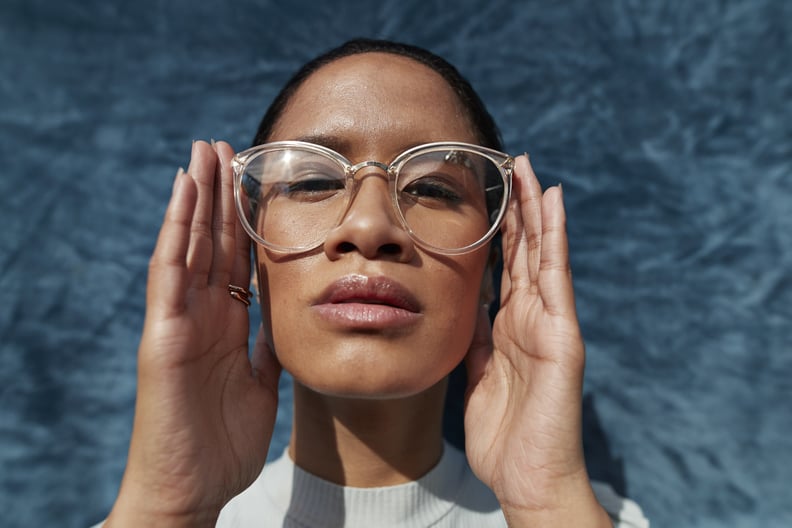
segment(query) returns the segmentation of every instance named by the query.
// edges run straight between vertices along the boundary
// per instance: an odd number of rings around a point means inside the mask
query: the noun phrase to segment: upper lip
[[[414,295],[406,288],[397,281],[384,276],[371,277],[359,274],[351,274],[339,278],[323,290],[315,304],[335,304],[356,302],[370,304],[383,304],[414,312],[420,312],[420,304]]]

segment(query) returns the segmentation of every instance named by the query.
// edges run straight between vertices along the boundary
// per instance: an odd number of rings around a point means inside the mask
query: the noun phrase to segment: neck
[[[447,382],[443,380],[422,393],[404,398],[382,400],[360,399],[329,396],[318,393],[294,381],[294,417],[289,454],[297,466],[319,477],[337,484],[353,487],[376,487],[400,484],[418,479],[435,466],[442,455],[442,415]]]

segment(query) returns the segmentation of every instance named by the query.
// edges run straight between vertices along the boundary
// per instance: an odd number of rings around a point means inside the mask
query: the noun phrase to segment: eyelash
[[[426,176],[413,181],[400,190],[401,192],[409,195],[415,199],[424,199],[442,201],[449,203],[456,204],[461,202],[462,198],[459,193],[452,188],[453,187],[438,177]]]

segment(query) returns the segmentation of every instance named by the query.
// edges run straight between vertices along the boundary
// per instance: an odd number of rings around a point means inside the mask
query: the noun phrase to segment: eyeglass
[[[342,223],[364,178],[355,176],[364,168],[373,167],[384,171],[388,178],[392,203],[401,224],[414,242],[428,250],[449,255],[466,253],[481,247],[494,236],[502,222],[510,196],[513,158],[495,150],[471,144],[453,142],[431,143],[413,147],[400,154],[388,165],[375,161],[365,161],[354,165],[342,155],[324,146],[298,141],[281,141],[256,146],[239,153],[232,160],[236,204],[242,225],[254,241],[275,252],[292,253],[309,251],[324,243],[328,234]]]

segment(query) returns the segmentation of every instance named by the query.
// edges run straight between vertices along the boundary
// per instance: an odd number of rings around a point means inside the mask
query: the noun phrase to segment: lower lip
[[[404,327],[416,323],[422,314],[389,305],[360,303],[328,303],[313,306],[314,311],[324,320],[332,324],[351,329],[388,329]]]

